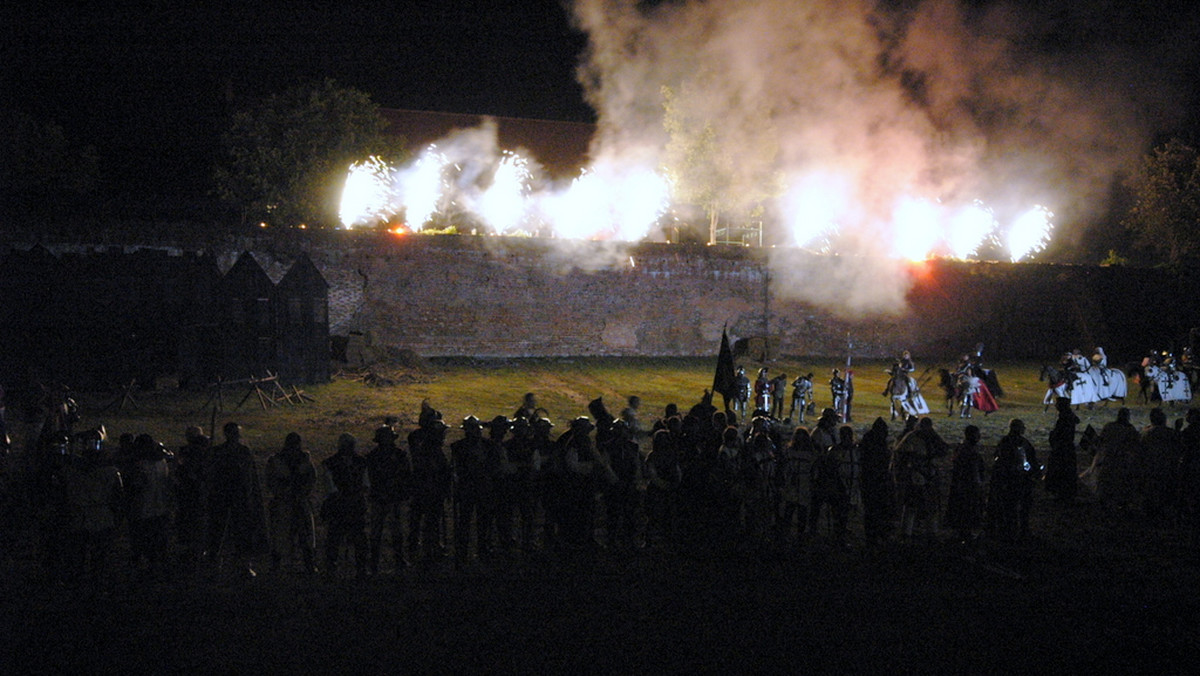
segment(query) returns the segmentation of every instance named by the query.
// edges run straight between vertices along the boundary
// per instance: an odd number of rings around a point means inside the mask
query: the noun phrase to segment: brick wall
[[[307,252],[329,284],[331,334],[364,333],[373,344],[409,349],[423,356],[708,356],[714,354],[724,325],[733,339],[769,336],[774,355],[843,356],[849,339],[858,358],[885,358],[907,348],[926,358],[954,358],[983,341],[991,358],[1056,358],[1065,350],[1103,345],[1115,360],[1132,359],[1151,347],[1179,348],[1189,326],[1200,325],[1195,284],[1152,270],[1046,265],[934,262],[913,267],[902,275],[873,278],[871,269],[840,271],[826,279],[827,258],[781,250],[648,244],[570,243],[536,239],[453,236],[396,236],[375,233],[311,232],[224,240],[207,247],[228,263],[241,251],[249,249],[267,272],[285,270],[298,253]],[[866,292],[883,285],[898,298],[883,309],[850,312],[836,291],[858,282]],[[782,270],[810,270],[803,283]]]

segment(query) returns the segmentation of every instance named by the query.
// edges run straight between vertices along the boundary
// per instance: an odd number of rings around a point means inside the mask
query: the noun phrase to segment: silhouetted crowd
[[[956,444],[942,439],[931,418],[909,417],[897,435],[881,417],[860,433],[826,408],[812,426],[797,426],[758,410],[743,421],[713,406],[708,393],[685,413],[672,404],[649,426],[642,425],[637,396],[616,416],[598,398],[560,431],[530,393],[512,415],[457,420],[454,442],[446,443],[451,425],[426,401],[413,428],[404,431],[395,417],[384,419],[364,445],[350,432],[339,435],[334,454],[315,464],[300,435],[290,432],[261,468],[236,422],[225,423],[219,444],[197,427],[187,427],[183,444],[172,451],[148,435],[124,434],[113,444],[102,427],[73,433],[52,415],[23,453],[5,451],[0,484],[0,544],[8,557],[30,537],[49,580],[102,587],[113,577],[120,538],[127,538],[129,571],[138,579],[164,580],[193,575],[255,577],[255,567],[336,575],[341,568],[361,578],[451,559],[456,568],[550,552],[573,556],[618,556],[646,549],[708,555],[727,553],[790,555],[820,541],[822,547],[879,546],[895,541],[1018,541],[1029,536],[1034,492],[1039,484],[1057,500],[1071,501],[1084,486],[1107,508],[1187,528],[1194,547],[1200,538],[1200,410],[1170,426],[1162,409],[1151,410],[1149,428],[1136,430],[1125,408],[1101,430],[1076,430],[1081,421],[1062,399],[1043,464],[1020,419],[984,453],[979,427],[967,425]],[[853,513],[861,515],[861,536],[849,532]],[[1080,452],[1093,458],[1080,474]]]

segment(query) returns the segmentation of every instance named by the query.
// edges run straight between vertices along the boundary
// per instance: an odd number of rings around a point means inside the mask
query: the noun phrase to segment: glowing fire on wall
[[[375,156],[349,167],[340,210],[343,226],[351,228],[387,222],[398,234],[439,228],[435,221],[443,214],[462,230],[483,234],[551,236],[556,238],[637,241],[656,236],[653,228],[671,205],[671,187],[661,172],[651,167],[599,161],[567,185],[540,183],[525,156],[506,150],[494,157],[451,160],[436,144],[428,146],[408,166],[392,168]],[[781,224],[790,236],[790,245],[833,254],[850,245],[864,247],[893,259],[919,261],[934,257],[977,259],[983,246],[1002,249],[1013,262],[1027,260],[1045,248],[1053,231],[1053,213],[1042,205],[1034,206],[1004,225],[981,199],[959,205],[902,194],[891,207],[876,207],[874,214],[857,199],[852,179],[831,170],[793,177],[778,199]]]

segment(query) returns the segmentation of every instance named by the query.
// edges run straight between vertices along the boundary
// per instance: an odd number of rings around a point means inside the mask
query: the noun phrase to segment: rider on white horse
[[[1105,386],[1109,385],[1109,369],[1107,365],[1107,357],[1102,347],[1096,346],[1096,352],[1091,358],[1092,362],[1099,370]]]

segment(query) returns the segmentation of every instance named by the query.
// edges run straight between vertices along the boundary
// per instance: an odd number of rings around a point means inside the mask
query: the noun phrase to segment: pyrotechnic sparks
[[[521,225],[527,209],[526,194],[529,189],[530,175],[526,160],[515,153],[505,151],[492,178],[492,183],[484,192],[479,201],[477,210],[480,217],[498,233],[508,233]]]
[[[996,222],[992,210],[977,199],[973,204],[958,211],[952,218],[946,240],[951,256],[960,259],[966,259],[975,255],[980,246],[996,228]]]
[[[344,227],[348,228],[387,218],[393,213],[392,208],[394,201],[391,194],[391,177],[389,168],[380,158],[372,156],[360,163],[355,163],[350,166],[341,200],[339,217]]]
[[[635,241],[645,238],[651,227],[667,208],[669,192],[667,181],[660,175],[652,170],[637,167],[626,169],[609,165],[603,165],[584,172],[563,192],[546,196],[542,202],[543,213],[552,225],[556,236],[571,239],[608,239]]]
[[[395,182],[398,188],[400,201],[405,213],[405,220],[412,231],[420,231],[430,219],[436,210],[446,187],[445,175],[446,157],[438,151],[436,145],[430,145],[412,165],[395,173]]]
[[[921,261],[929,257],[937,244],[941,235],[938,209],[933,203],[918,199],[906,198],[899,203],[894,211],[892,220],[894,237],[893,252],[899,258],[912,261]]]
[[[784,221],[795,245],[803,247],[809,247],[821,241],[823,237],[827,246],[829,235],[838,229],[838,220],[849,212],[850,196],[850,186],[844,178],[829,174],[811,173],[800,178],[780,199]]]
[[[1052,219],[1054,214],[1043,206],[1037,205],[1019,217],[1008,231],[1006,239],[1012,262],[1018,262],[1044,249],[1049,241],[1053,226]]]

